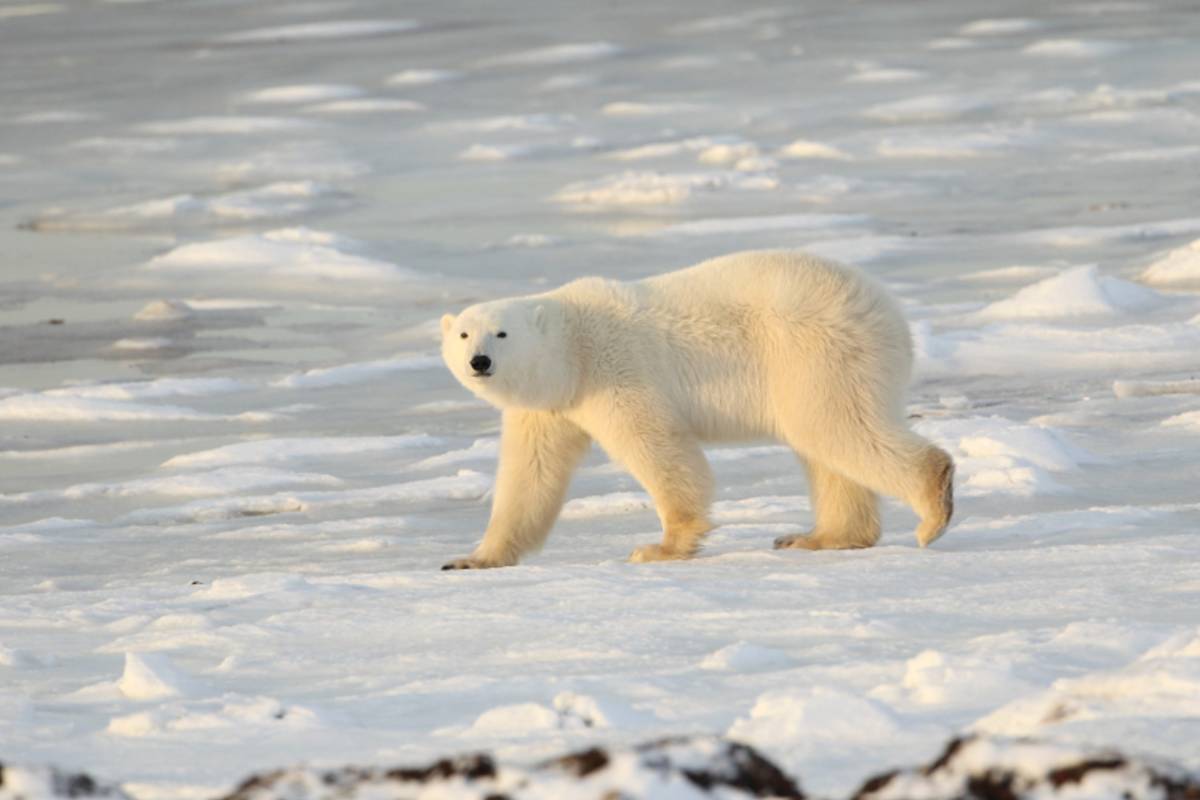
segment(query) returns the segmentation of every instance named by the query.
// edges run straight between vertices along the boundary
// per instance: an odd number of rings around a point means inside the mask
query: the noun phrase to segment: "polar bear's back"
[[[732,305],[778,315],[785,320],[842,321],[870,320],[907,331],[902,315],[889,295],[878,283],[858,269],[826,260],[798,251],[765,250],[744,252],[718,257],[678,271],[657,276],[641,281],[655,299],[668,305],[696,305],[708,308]]]
[[[858,384],[857,394],[878,395],[880,404],[892,405],[884,397],[901,397],[911,369],[911,341],[908,328],[896,304],[879,284],[854,268],[789,251],[753,251],[721,257],[685,269],[630,283],[584,278],[553,292],[576,309],[577,330],[588,351],[588,377],[594,386],[651,385],[707,439],[775,434],[781,407],[816,393],[845,394],[848,384]],[[897,406],[886,413],[900,414]]]

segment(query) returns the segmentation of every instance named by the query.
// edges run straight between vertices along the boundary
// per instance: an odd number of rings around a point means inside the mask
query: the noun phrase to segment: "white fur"
[[[701,442],[771,438],[791,444],[808,468],[817,522],[811,534],[777,540],[776,547],[837,548],[872,546],[880,535],[876,492],[903,499],[922,517],[916,538],[924,546],[942,534],[952,511],[950,457],[906,428],[904,407],[912,360],[909,330],[897,306],[880,285],[855,269],[794,252],[761,251],[730,255],[631,284],[588,277],[543,294],[483,303],[442,319],[443,357],[463,386],[504,411],[501,456],[491,518],[481,543],[470,557],[449,563],[446,568],[508,566],[543,543],[559,513],[573,469],[594,440],[638,479],[653,498],[664,530],[663,543],[636,549],[633,561],[690,558],[707,530],[712,480]],[[491,358],[490,375],[477,376],[469,363],[478,354]]]

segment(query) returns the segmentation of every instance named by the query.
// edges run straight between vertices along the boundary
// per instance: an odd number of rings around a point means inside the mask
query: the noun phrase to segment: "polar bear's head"
[[[563,310],[556,302],[547,298],[518,298],[486,302],[469,307],[456,316],[447,313],[441,320],[443,358],[457,380],[479,397],[500,408],[515,407],[549,410],[566,406],[574,394],[577,370],[570,354]]]

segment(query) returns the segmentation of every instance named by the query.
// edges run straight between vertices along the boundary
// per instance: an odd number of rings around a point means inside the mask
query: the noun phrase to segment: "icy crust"
[[[442,759],[424,767],[385,769],[346,768],[324,772],[306,769],[283,770],[252,776],[222,800],[348,800],[387,797],[420,800],[481,800],[504,797],[513,800],[597,800],[601,798],[639,798],[663,800],[689,800],[693,798],[773,798],[797,800],[806,796],[785,773],[749,746],[714,738],[703,737],[686,739],[667,739],[631,748],[594,748],[578,751],[529,767],[501,766],[489,755],[479,754]]]
[[[1051,798],[1108,798],[1126,800],[1189,800],[1200,795],[1200,779],[1172,767],[1145,763],[1112,751],[1098,751],[1080,747],[1023,740],[975,737],[954,738],[939,757],[925,767],[884,773],[867,780],[851,800],[1047,800]]]

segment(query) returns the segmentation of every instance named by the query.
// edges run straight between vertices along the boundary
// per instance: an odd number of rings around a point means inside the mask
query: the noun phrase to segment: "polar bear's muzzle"
[[[492,360],[488,356],[480,354],[472,357],[469,363],[474,373],[474,377],[485,377],[491,375]]]

